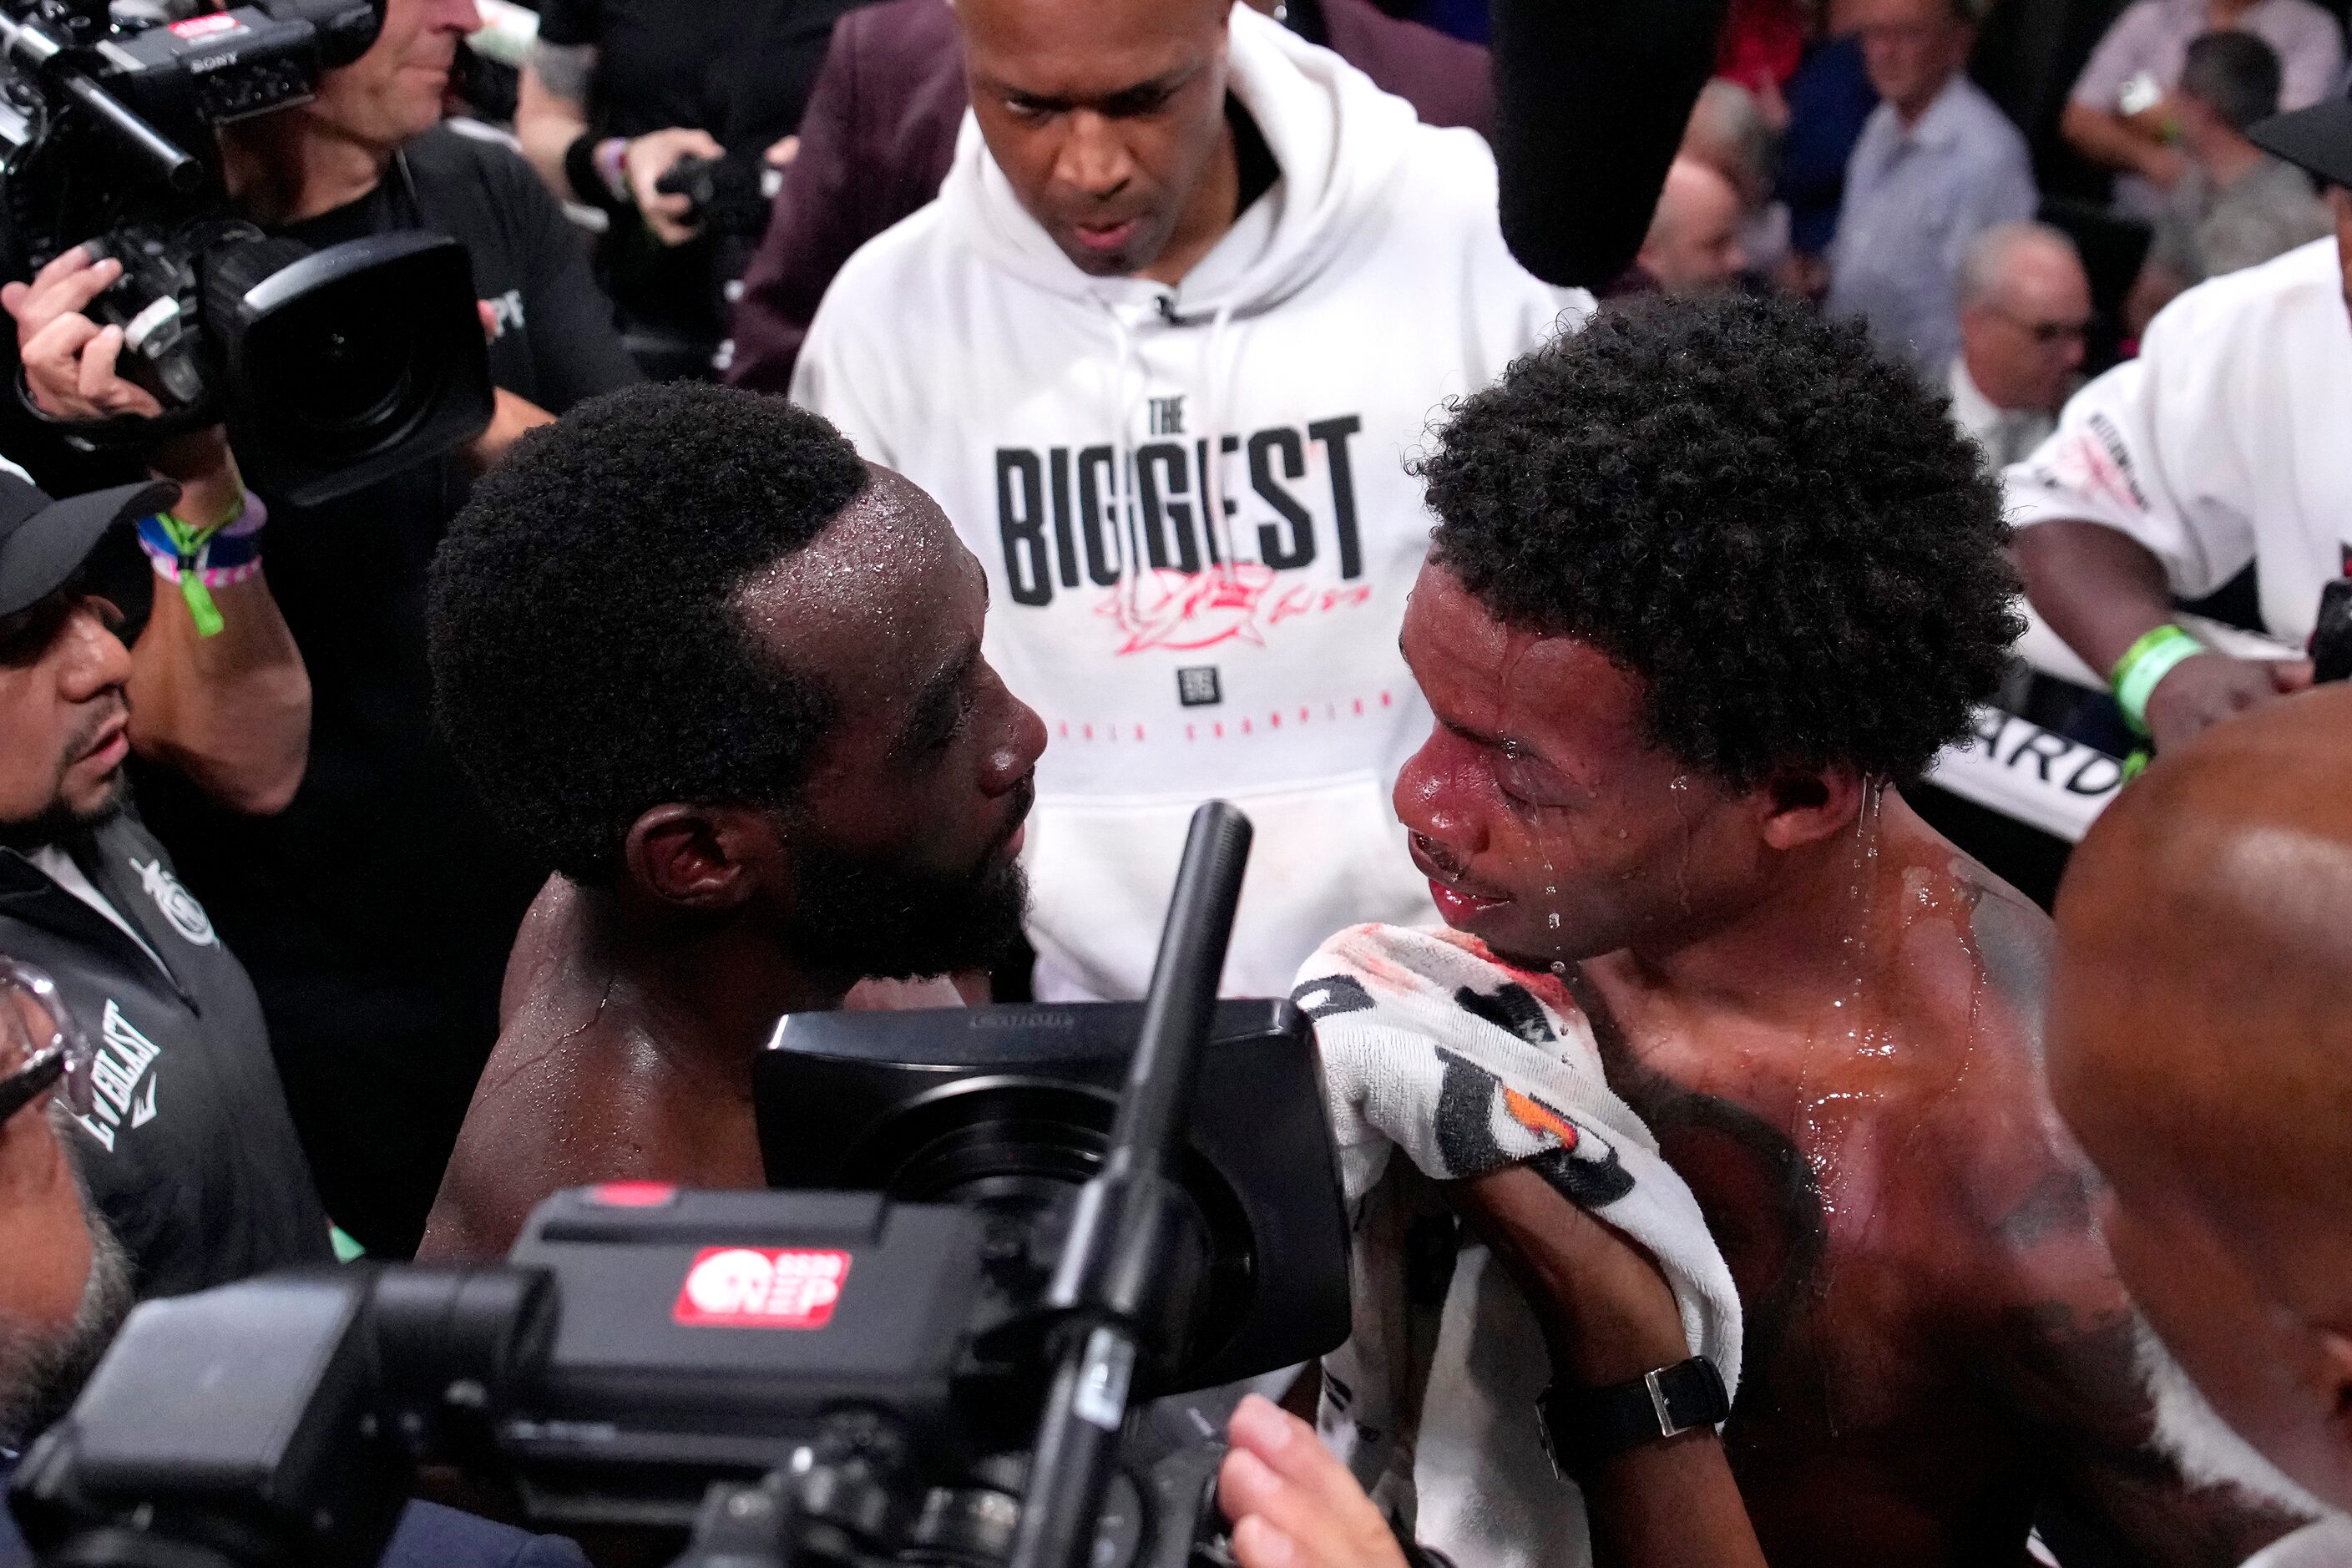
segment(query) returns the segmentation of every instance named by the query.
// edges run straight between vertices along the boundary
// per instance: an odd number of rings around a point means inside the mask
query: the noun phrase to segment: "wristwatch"
[[[1539,1430],[1546,1453],[1558,1478],[1575,1481],[1617,1454],[1650,1442],[1662,1441],[1689,1430],[1718,1425],[1730,1415],[1731,1401],[1720,1374],[1706,1357],[1696,1356],[1624,1382],[1595,1389],[1550,1384],[1537,1400]]]

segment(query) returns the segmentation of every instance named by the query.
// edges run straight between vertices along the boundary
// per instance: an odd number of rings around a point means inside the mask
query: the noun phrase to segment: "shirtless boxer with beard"
[[[1781,1565],[2021,1563],[2036,1511],[2053,1504],[2145,1564],[2234,1564],[2285,1527],[2222,1493],[2190,1489],[2152,1448],[2126,1297],[2091,1221],[2089,1170],[2051,1110],[2038,1043],[2049,921],[1922,822],[1900,795],[1993,687],[2015,628],[1999,498],[1934,401],[1845,330],[1784,302],[1737,299],[1638,303],[1530,356],[1456,409],[1423,465],[1440,526],[1405,621],[1402,646],[1438,719],[1394,796],[1444,918],[1592,1016],[1611,1076],[1695,1191],[1732,1268],[1748,1316],[1746,1372],[1725,1444],[1767,1558]]]
[[[859,977],[929,975],[986,966],[1018,931],[1024,897],[1017,856],[1044,726],[998,679],[979,649],[988,597],[984,574],[930,499],[896,474],[868,467],[829,425],[777,399],[676,384],[616,393],[530,437],[477,489],[435,562],[431,651],[444,726],[495,820],[558,868],[527,921],[509,968],[500,1038],[478,1084],[419,1253],[431,1261],[491,1260],[504,1256],[533,1205],[560,1188],[630,1178],[719,1188],[765,1184],[751,1095],[751,1063],[782,1013],[836,1007]]]

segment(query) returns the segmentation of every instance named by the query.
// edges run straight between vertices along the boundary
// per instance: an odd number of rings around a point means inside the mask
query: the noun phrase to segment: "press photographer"
[[[375,41],[349,63],[322,69],[310,100],[220,126],[211,158],[232,215],[318,250],[352,238],[437,231],[462,242],[485,327],[497,416],[464,449],[423,461],[349,495],[307,507],[257,484],[271,517],[268,581],[309,670],[316,702],[302,785],[275,816],[155,771],[138,779],[142,812],[254,977],[293,1111],[331,1212],[371,1249],[402,1255],[413,1248],[476,1075],[493,1037],[499,978],[510,937],[542,874],[501,843],[438,743],[431,722],[422,629],[423,570],[472,477],[522,431],[588,395],[635,379],[568,224],[522,160],[506,148],[436,124],[457,46],[480,21],[470,0],[387,0]],[[125,334],[91,319],[90,301],[113,281],[114,265],[66,252],[11,300],[33,413],[15,419],[37,473],[91,480],[107,471],[73,454],[42,421],[152,413],[152,395],[118,374]],[[319,400],[349,391],[324,367],[307,384]]]
[[[712,379],[713,356],[728,328],[727,284],[740,277],[768,221],[773,187],[797,150],[796,131],[825,54],[835,21],[857,0],[541,0],[536,44],[521,72],[514,128],[532,165],[556,194],[605,213],[610,223],[598,246],[601,276],[620,306],[631,351],[649,375]]]

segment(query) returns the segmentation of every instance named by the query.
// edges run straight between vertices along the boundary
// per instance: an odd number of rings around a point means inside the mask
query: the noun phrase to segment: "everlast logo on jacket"
[[[1299,963],[1330,932],[1356,921],[1434,919],[1387,799],[1396,773],[1431,722],[1395,645],[1405,602],[1425,555],[1431,521],[1407,462],[1448,399],[1475,390],[1587,306],[1519,269],[1501,241],[1492,154],[1473,132],[1433,129],[1350,67],[1244,6],[1230,20],[1230,91],[1270,153],[1278,176],[1178,285],[1081,273],[1029,216],[969,124],[939,200],[866,246],[835,279],[798,363],[793,395],[934,497],[991,578],[988,658],[1049,727],[1026,853],[1041,999],[1140,995],[1192,807],[1213,794],[1236,801],[1258,828],[1224,981],[1234,993],[1286,994]]]
[[[117,1131],[128,1121],[132,1129],[142,1127],[158,1114],[156,1096],[161,1078],[151,1070],[162,1049],[129,1022],[117,1002],[110,998],[104,1004],[100,1039],[92,1063],[93,1111],[74,1118],[110,1154],[115,1150]]]
[[[71,881],[77,873],[121,924],[16,850],[0,850],[0,951],[46,970],[94,1047],[92,1105],[68,1145],[97,1205],[130,1255],[142,1296],[180,1294],[291,1265],[332,1261],[329,1228],[278,1079],[259,1005],[243,969],[223,944],[202,904],[180,881],[163,850],[130,810],[39,853]]]

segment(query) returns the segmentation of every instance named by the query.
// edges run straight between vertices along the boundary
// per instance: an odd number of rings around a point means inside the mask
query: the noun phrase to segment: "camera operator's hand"
[[[707,132],[693,128],[674,127],[644,134],[629,141],[622,160],[631,197],[650,230],[667,246],[677,246],[694,238],[700,226],[691,220],[691,204],[686,195],[659,193],[656,184],[685,155],[716,160],[725,150]]]
[[[1246,1395],[1228,1423],[1232,1447],[1220,1469],[1217,1489],[1219,1506],[1232,1523],[1232,1551],[1244,1568],[1405,1568],[1405,1558],[1383,1517],[1349,1472],[1323,1445],[1311,1427],[1261,1396]]]
[[[2144,709],[2147,729],[2158,752],[2179,747],[2214,724],[2273,698],[2306,689],[2314,683],[2311,660],[2263,661],[2242,659],[2214,651],[2188,658],[2165,675],[2147,698]]]
[[[121,265],[111,258],[93,263],[86,248],[77,246],[55,258],[28,284],[12,282],[0,289],[0,302],[16,320],[20,356],[31,395],[42,413],[59,419],[101,419],[121,415],[157,416],[164,411],[151,393],[117,374],[115,368],[124,340],[121,327],[100,327],[81,311],[121,276]]]

